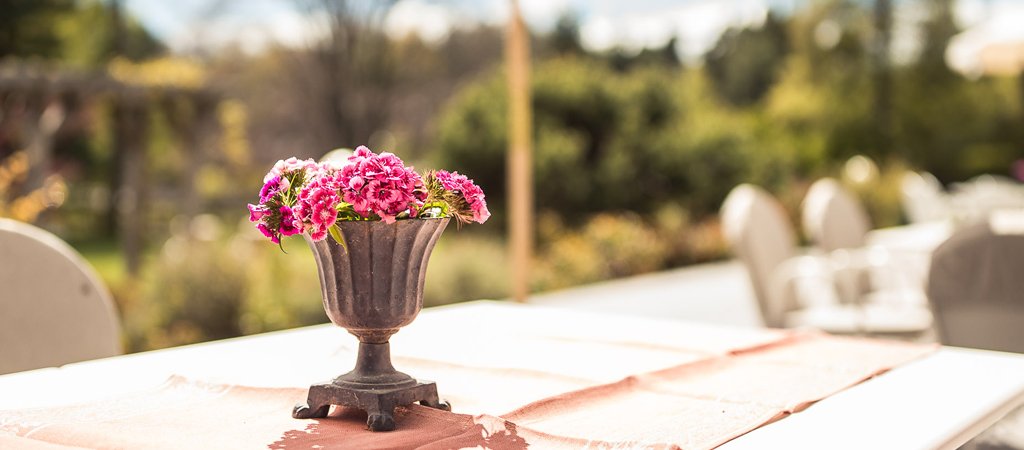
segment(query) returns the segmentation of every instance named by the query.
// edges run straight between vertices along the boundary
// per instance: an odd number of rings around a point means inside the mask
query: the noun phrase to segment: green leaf
[[[449,212],[448,205],[445,201],[440,200],[436,201],[431,201],[424,204],[421,211],[425,212],[433,210],[437,211],[437,215],[433,215],[430,217],[436,218],[440,218],[449,217]]]
[[[336,224],[332,224],[328,230],[332,238],[347,251],[347,245],[345,241],[344,237],[340,229]]]

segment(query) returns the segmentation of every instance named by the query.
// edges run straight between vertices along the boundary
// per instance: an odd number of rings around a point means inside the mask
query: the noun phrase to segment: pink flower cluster
[[[257,229],[275,243],[280,243],[281,236],[289,236],[297,234],[302,231],[291,206],[292,200],[298,187],[295,183],[300,183],[306,179],[310,170],[315,170],[318,165],[311,159],[300,161],[294,158],[290,159],[278,162],[270,172],[264,177],[264,184],[260,191],[260,200],[258,204],[249,204],[250,221],[256,223]]]
[[[301,190],[294,208],[294,213],[299,226],[315,241],[323,240],[327,235],[331,226],[336,222],[338,215],[337,207],[341,200],[338,191],[338,184],[334,170],[318,170],[312,178]]]
[[[450,172],[443,170],[439,170],[435,172],[435,176],[445,190],[453,192],[462,195],[472,211],[473,221],[482,224],[490,217],[490,213],[487,207],[484,194],[481,188],[474,183],[473,180],[457,172]]]
[[[390,153],[375,154],[364,146],[360,146],[348,159],[349,163],[338,172],[336,177],[345,202],[349,203],[357,213],[364,217],[369,217],[374,213],[387,223],[393,223],[399,214],[408,213],[410,217],[415,217],[426,196],[421,177],[410,167],[406,167],[401,159]]]
[[[432,203],[432,210],[457,211],[457,217],[464,222],[470,214],[474,222],[483,223],[490,216],[482,190],[466,177],[456,172],[438,171],[433,174],[441,186],[431,180],[430,193],[421,176],[394,154],[385,152],[377,155],[364,146],[359,146],[344,166],[331,162],[317,163],[310,159],[300,160],[294,158],[278,161],[264,179],[258,204],[248,204],[250,222],[275,243],[280,243],[281,237],[305,232],[314,241],[324,240],[338,220],[382,220],[388,224],[406,218],[417,218],[429,197]],[[448,208],[433,208],[438,201],[449,203]]]

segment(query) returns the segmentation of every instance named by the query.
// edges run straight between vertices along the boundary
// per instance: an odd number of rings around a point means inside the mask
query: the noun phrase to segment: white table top
[[[930,356],[902,366],[817,403],[803,411],[739,437],[721,447],[726,449],[767,448],[896,448],[905,449],[956,448],[1024,402],[1024,355],[945,347]],[[303,387],[349,370],[330,356],[341,340],[355,345],[355,339],[339,328],[324,325],[98,360],[0,376],[0,410],[60,405],[155,388],[173,374],[214,382],[273,387]],[[459,359],[430,336],[467,336],[476,327],[493,327],[500,322],[479,319],[483,317],[532,317],[530,329],[523,330],[524,336],[569,333],[575,338],[597,342],[606,335],[626,336],[647,342],[699,339],[727,346],[751,344],[773,333],[767,330],[710,326],[670,320],[658,320],[490,302],[478,302],[424,310],[416,321],[392,339],[395,359],[412,356],[428,357],[431,351]],[[621,374],[613,371],[600,374],[603,381],[658,366],[657,358],[646,357],[623,365]],[[529,364],[558,364],[542,352],[531,352],[537,361],[522,361]],[[477,359],[465,363],[487,366],[491,361]],[[577,325],[566,328],[567,320]]]
[[[867,246],[871,247],[876,246],[890,251],[922,254],[929,255],[953,233],[954,227],[950,220],[932,221],[872,230],[865,237]]]

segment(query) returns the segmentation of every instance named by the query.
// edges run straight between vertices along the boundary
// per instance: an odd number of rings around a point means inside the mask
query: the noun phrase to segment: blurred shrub
[[[507,298],[509,291],[508,279],[507,250],[504,241],[494,235],[474,234],[450,226],[439,240],[429,260],[424,290],[424,306],[433,306],[478,299],[498,299]]]
[[[670,250],[662,244],[655,229],[641,220],[634,212],[602,213],[591,218],[581,230],[564,232],[559,236],[553,238],[540,255],[534,275],[534,290],[548,290],[653,271],[663,267]]]
[[[300,239],[285,240],[285,247],[290,254],[282,254],[278,248],[265,242],[262,236],[247,224],[237,232],[223,237],[218,221],[211,216],[198,216],[184,229],[177,230],[147,262],[141,282],[125,279],[111,286],[121,309],[129,350],[136,351],[172,346],[325,322],[315,264],[308,246]]]
[[[200,240],[187,236],[173,236],[164,243],[162,250],[147,272],[141,312],[143,320],[127,320],[126,326],[132,349],[162,347],[241,335],[240,318],[244,305],[244,294],[246,287],[245,269],[220,242]]]
[[[713,261],[723,259],[729,255],[729,251],[728,246],[723,235],[721,224],[718,218],[711,218],[691,227],[688,237],[688,244],[691,254],[693,263],[699,263]]]
[[[315,260],[306,242],[299,237],[288,238],[283,241],[285,253],[267,241],[264,236],[258,233],[247,220],[243,220],[236,235],[230,244],[232,251],[246,269],[245,308],[240,318],[241,330],[246,334],[263,332],[319,323],[328,322],[322,306],[321,291]]]
[[[728,255],[728,248],[723,236],[720,223],[717,217],[711,217],[696,223],[692,223],[686,210],[677,204],[665,204],[654,216],[654,226],[657,233],[659,242],[666,248],[667,255],[664,267],[676,267],[690,264],[706,262],[722,259]]]
[[[8,217],[19,221],[33,223],[43,211],[49,208],[59,207],[65,200],[67,193],[67,187],[63,179],[58,175],[53,175],[46,178],[43,185],[21,196],[18,188],[23,188],[29,173],[29,158],[25,151],[19,151],[0,161],[0,217]]]
[[[653,271],[662,267],[667,251],[658,239],[658,234],[635,213],[609,213],[596,215],[583,229],[582,237],[593,244],[605,262],[608,276],[612,278]]]

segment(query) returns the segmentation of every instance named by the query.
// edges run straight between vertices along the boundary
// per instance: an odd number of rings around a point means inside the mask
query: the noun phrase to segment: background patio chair
[[[844,269],[837,268],[835,280],[842,300],[849,303],[863,300],[869,302],[909,303],[921,306],[926,304],[924,289],[924,276],[928,262],[927,258],[903,252],[894,252],[883,246],[868,246],[867,242],[872,226],[867,212],[859,198],[833,178],[821,178],[812,184],[803,201],[801,218],[804,231],[819,251],[830,254],[835,263],[846,262],[849,267]]]
[[[902,209],[908,221],[912,223],[918,223],[929,222],[947,219],[950,217],[950,200],[941,183],[930,172],[921,172],[907,171],[903,176],[900,183],[900,200]]]
[[[0,219],[0,374],[63,364],[121,354],[120,326],[115,307],[107,290],[81,256],[59,238],[37,227],[7,219]]]
[[[957,231],[934,252],[930,269],[927,293],[934,311],[941,343],[952,345],[1024,353],[1024,232],[1020,229],[1000,229],[998,212],[990,220],[973,224]]]
[[[862,248],[865,243],[865,236],[871,228],[870,220],[860,200],[842,186],[839,182],[832,178],[822,178],[813,183],[805,196],[802,207],[802,223],[805,233],[822,251],[829,252],[840,249]]]
[[[769,291],[774,271],[786,261],[797,256],[795,237],[789,225],[783,209],[768,193],[753,185],[743,184],[733,189],[724,201],[721,211],[723,231],[733,251],[745,266],[765,325],[771,327],[785,327],[785,312],[800,307],[794,300]],[[758,221],[755,227],[753,221]]]
[[[968,223],[986,220],[990,213],[998,210],[1024,208],[1024,185],[1008,177],[989,174],[984,174],[963,182],[953,184],[950,188],[950,202],[953,218],[962,223]]]
[[[931,329],[931,316],[927,308],[908,305],[854,303],[841,303],[835,283],[838,273],[851,267],[850,261],[836,261],[828,256],[800,255],[796,243],[795,232],[783,208],[770,194],[753,185],[743,184],[733,189],[723,204],[721,214],[725,236],[733,251],[746,267],[765,326],[773,327],[811,327],[842,334],[919,334]]]

